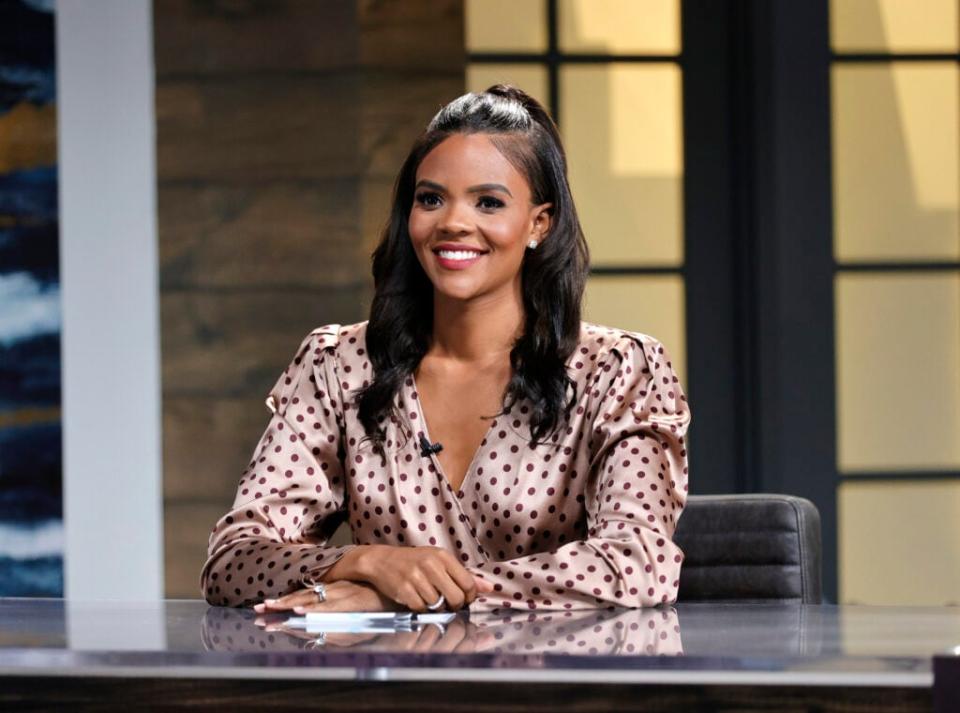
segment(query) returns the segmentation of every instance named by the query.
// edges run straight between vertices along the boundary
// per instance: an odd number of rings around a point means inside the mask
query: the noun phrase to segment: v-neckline
[[[448,488],[459,498],[467,492],[465,488],[475,469],[481,453],[489,442],[489,438],[497,421],[497,417],[492,418],[484,435],[477,447],[464,473],[458,488],[454,489],[452,483],[443,468],[436,453],[431,453],[429,457]],[[416,412],[421,425],[420,429],[429,442],[433,444],[424,410],[421,403],[420,392],[414,375],[411,371],[410,375],[411,383],[411,394],[415,394],[415,398],[411,398],[415,403]],[[416,424],[411,424],[415,434],[417,429]]]

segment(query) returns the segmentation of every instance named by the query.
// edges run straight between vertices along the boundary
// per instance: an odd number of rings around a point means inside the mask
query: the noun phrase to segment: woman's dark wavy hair
[[[568,184],[565,154],[557,127],[539,102],[518,88],[497,84],[480,93],[467,93],[442,108],[415,142],[396,179],[391,213],[373,256],[372,267],[375,287],[366,334],[367,348],[375,379],[359,393],[359,419],[376,451],[383,457],[385,432],[381,425],[387,417],[401,422],[394,398],[406,378],[414,372],[428,348],[433,326],[433,288],[412,247],[408,227],[418,167],[429,152],[452,134],[487,134],[498,149],[527,180],[531,190],[533,204],[552,203],[550,234],[536,250],[527,250],[521,268],[522,292],[525,315],[524,329],[511,351],[512,378],[505,390],[503,414],[522,398],[530,400],[530,437],[532,447],[543,442],[560,427],[561,415],[567,416],[576,399],[576,388],[564,365],[579,341],[582,296],[589,265],[589,253]]]

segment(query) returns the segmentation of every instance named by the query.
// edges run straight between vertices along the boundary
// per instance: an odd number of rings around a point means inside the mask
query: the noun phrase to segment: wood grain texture
[[[462,94],[462,74],[466,59],[462,0],[438,0],[397,2],[389,0],[358,0],[357,7],[359,58],[362,66],[398,70],[441,73],[460,73]],[[421,80],[411,76],[410,86],[416,84]]]
[[[162,373],[164,395],[219,395],[244,396],[261,400],[292,359],[303,338],[315,327],[330,323],[352,323],[363,318],[365,307],[360,301],[360,287],[344,287],[328,290],[210,291],[167,291],[161,295],[163,360]]]
[[[154,0],[157,79],[183,74],[213,76],[230,74],[323,72],[354,66],[359,58],[355,0],[169,0]]]
[[[225,501],[217,500],[205,501],[192,498],[188,500],[164,500],[164,520],[166,524],[164,536],[165,584],[165,597],[170,598],[200,598],[202,594],[199,581],[200,573],[206,559],[208,538],[213,525],[228,510],[233,496]]]
[[[360,191],[361,195],[360,218],[362,245],[361,250],[365,256],[371,256],[379,242],[382,234],[389,220],[391,210],[394,185],[394,178],[384,178],[368,177],[362,181]]]
[[[271,416],[261,397],[226,397],[213,395],[208,397],[182,396],[166,396],[163,406],[164,450],[164,497],[170,500],[187,501],[193,499],[219,502],[225,510],[234,497],[237,483],[254,452],[255,447]]]
[[[348,70],[333,75],[318,77],[290,75],[247,75],[212,81],[188,78],[158,82],[156,87],[157,143],[158,174],[161,181],[202,179],[220,182],[245,182],[269,180],[316,179],[357,176],[362,164],[357,149],[359,142],[359,85],[354,71]]]
[[[162,289],[195,287],[264,288],[301,287],[328,288],[353,285],[360,279],[367,259],[358,218],[360,210],[360,183],[355,178],[312,182],[273,182],[262,185],[205,183],[185,185],[174,183],[160,184],[158,197],[161,240],[159,250]]]
[[[393,180],[416,138],[424,130],[439,108],[464,92],[462,71],[418,77],[416,81],[409,81],[408,77],[392,72],[370,70],[365,72],[359,89],[360,109],[359,153],[362,163],[363,177]]]

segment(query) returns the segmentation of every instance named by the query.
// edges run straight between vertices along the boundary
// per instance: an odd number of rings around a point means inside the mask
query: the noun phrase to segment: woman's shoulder
[[[605,394],[612,399],[611,403],[628,403],[632,408],[649,394],[657,403],[652,408],[653,413],[666,408],[663,393],[669,401],[676,398],[685,403],[686,399],[674,364],[668,351],[656,337],[640,332],[583,322],[581,330],[581,342],[587,350],[594,349],[596,356],[596,365],[593,378],[608,387]]]
[[[655,355],[665,353],[664,345],[655,337],[641,332],[630,331],[620,328],[582,321],[580,333],[580,352],[594,355],[598,363],[606,363],[611,355],[615,355],[622,360],[631,359],[646,359]]]
[[[302,341],[301,350],[309,350],[317,352],[329,351],[335,353],[339,356],[346,352],[359,352],[362,356],[365,352],[365,336],[367,321],[350,324],[329,323],[314,328]]]
[[[372,367],[366,351],[366,337],[367,321],[350,324],[325,324],[314,329],[305,339],[305,352],[312,353],[314,365],[318,367],[324,358],[330,359],[328,363],[336,374],[339,386],[344,393],[365,387],[372,378]]]

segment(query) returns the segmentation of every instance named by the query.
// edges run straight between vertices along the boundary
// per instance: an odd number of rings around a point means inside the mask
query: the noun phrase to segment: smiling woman
[[[675,601],[683,553],[671,540],[688,491],[685,437],[691,414],[666,349],[652,337],[581,321],[581,300],[588,267],[587,248],[567,182],[565,156],[555,125],[538,102],[516,88],[499,85],[463,96],[444,106],[414,145],[397,178],[391,216],[373,258],[375,292],[369,322],[321,327],[308,335],[267,399],[273,416],[239,485],[233,508],[215,525],[201,582],[209,602],[224,605],[254,605],[257,611],[499,608],[564,609],[605,606],[648,606]],[[339,547],[328,546],[329,535],[346,519],[355,544]]]

